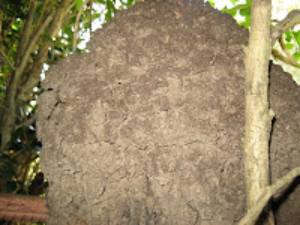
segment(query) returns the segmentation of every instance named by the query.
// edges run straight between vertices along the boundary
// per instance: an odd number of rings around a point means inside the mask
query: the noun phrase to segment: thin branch
[[[44,0],[44,2],[42,4],[42,8],[40,9],[39,16],[36,20],[36,24],[38,25],[42,23],[42,22],[45,18],[44,19],[44,15],[47,15],[51,10],[52,9],[50,5],[49,7],[50,0]]]
[[[80,8],[76,16],[76,19],[74,27],[73,37],[72,46],[72,50],[75,51],[77,46],[78,35],[80,23],[80,19],[83,12],[84,8],[86,4],[86,0]]]
[[[295,61],[293,57],[289,55],[285,55],[281,53],[281,52],[276,49],[272,49],[272,57],[273,55],[274,59],[279,60],[283,62],[296,68],[300,68],[300,64]]]
[[[272,45],[274,45],[275,41],[285,32],[289,30],[291,28],[298,24],[300,24],[300,9],[296,9],[298,10],[293,10],[289,13],[285,19],[281,21],[273,27],[272,32],[272,36],[271,34],[272,40]]]
[[[40,37],[52,20],[54,16],[54,13],[51,13],[41,25],[37,30],[35,33],[35,36],[32,38],[27,47],[20,63],[20,64],[17,69],[20,74],[22,74],[24,71],[28,61],[31,53],[33,52],[35,47],[36,47]]]
[[[9,83],[6,94],[5,99],[4,105],[6,106],[2,114],[1,123],[1,150],[3,150],[9,142],[11,138],[12,132],[14,130],[15,122],[16,104],[16,100],[18,89],[20,79],[26,67],[31,54],[35,48],[39,39],[39,38],[51,21],[53,17],[53,13],[48,16],[48,17],[41,26],[36,33],[35,37],[31,41],[25,52],[19,65],[16,65],[16,69]]]
[[[269,168],[269,144],[270,134],[274,113],[269,107],[268,91],[269,79],[268,73],[269,67],[269,60],[271,53],[271,18],[272,0],[253,0],[251,10],[251,28],[248,46],[245,53],[245,121],[244,156],[244,162],[245,178],[247,209],[249,210],[257,204],[258,197],[270,183],[269,177],[270,173]],[[274,224],[274,219],[273,212],[269,210],[267,217],[269,225]]]
[[[36,86],[40,80],[40,74],[42,66],[42,64],[46,61],[47,57],[48,50],[50,46],[51,42],[48,38],[41,43],[40,47],[39,52],[33,63],[29,72],[30,76],[23,84],[18,97],[19,100],[26,100],[27,96],[28,96],[32,93],[32,89]],[[74,5],[74,1],[73,3],[72,0],[65,0],[58,11],[56,13],[54,17],[55,18],[52,22],[48,32],[51,37],[55,37],[57,34],[62,25],[64,18]]]
[[[31,0],[29,5],[29,9],[28,16],[23,27],[20,44],[19,44],[17,52],[16,60],[16,64],[18,64],[21,60],[25,51],[26,47],[28,44],[32,33],[33,21],[33,17],[35,12],[37,1],[33,0]]]
[[[269,60],[271,52],[270,27],[271,23],[271,0],[254,0],[252,6],[251,13],[252,17],[251,22],[251,29],[248,46],[245,53],[245,103],[245,127],[244,150],[245,176],[247,199],[247,206],[250,208],[257,203],[257,194],[261,192],[269,183],[269,160],[268,151],[270,132],[271,127],[272,113],[269,109],[268,96],[268,86],[269,82],[268,78]]]
[[[16,130],[24,126],[28,126],[35,122],[36,118],[37,117],[33,116],[28,119],[24,121],[17,125],[16,124],[15,130]]]
[[[255,224],[259,217],[262,212],[272,197],[281,193],[288,187],[290,186],[290,185],[295,179],[296,178],[300,176],[300,167],[297,167],[292,170],[287,174],[281,178],[276,181],[273,185],[267,187],[260,196],[260,197],[256,205],[251,208],[238,224],[239,225],[255,225]]]
[[[71,0],[64,0],[58,9],[56,13],[53,21],[51,26],[49,30],[49,33],[51,37],[55,37],[58,33],[61,28],[64,19],[66,15],[73,6],[75,3]]]
[[[15,66],[14,66],[13,62],[11,62],[9,58],[5,53],[1,47],[0,48],[0,53],[2,57],[1,57],[3,60],[5,62],[10,66],[12,70],[15,70]]]
[[[2,117],[0,122],[1,126],[1,146],[0,150],[4,150],[11,139],[11,136],[15,126],[15,117],[17,105],[17,97],[19,94],[21,89],[20,84],[21,78],[24,74],[25,69],[28,67],[28,63],[30,56],[33,52],[37,46],[38,42],[40,41],[40,37],[48,26],[51,21],[52,21],[49,31],[50,36],[55,36],[61,28],[61,24],[65,15],[74,3],[74,1],[70,0],[64,0],[56,11],[52,11],[52,13],[48,16],[35,33],[35,36],[33,37],[25,50],[24,54],[22,57],[21,62],[16,65],[16,69],[14,73],[9,82],[5,99],[4,103],[5,107],[1,113]]]
[[[3,42],[2,37],[3,34],[2,33],[3,17],[3,13],[4,12],[0,11],[0,45],[4,44],[1,42]]]
[[[281,36],[278,41],[279,44],[283,53],[282,53],[278,50],[274,48],[272,50],[272,56],[275,58],[273,59],[279,60],[287,64],[297,68],[300,68],[300,65],[289,52],[288,49],[286,49],[283,37]]]

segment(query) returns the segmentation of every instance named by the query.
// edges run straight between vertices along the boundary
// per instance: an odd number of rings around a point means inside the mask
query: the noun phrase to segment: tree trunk
[[[132,225],[144,224],[171,225],[231,225],[237,222],[244,213],[244,202],[246,198],[243,180],[243,145],[242,138],[244,131],[244,84],[243,49],[248,37],[246,31],[240,30],[232,19],[214,10],[197,0],[154,0],[146,1],[118,14],[114,20],[95,34],[89,47],[90,53],[83,55],[73,55],[51,68],[43,85],[46,90],[39,100],[38,129],[43,144],[42,167],[49,181],[48,203],[50,208],[49,224]],[[277,66],[272,71],[271,103],[278,116],[272,140],[272,169],[274,177],[284,174],[286,163],[292,167],[300,164],[299,151],[292,150],[300,143],[297,133],[300,129],[298,121],[300,108],[298,87]],[[277,218],[289,218],[280,225],[296,225],[299,220],[299,206],[281,211]],[[298,191],[286,204],[297,204],[300,198]],[[282,159],[277,157],[286,154],[294,157]]]
[[[247,209],[250,209],[256,205],[259,197],[266,187],[270,185],[269,145],[273,116],[273,111],[269,109],[269,61],[271,53],[271,20],[272,4],[271,0],[254,0],[252,4],[251,17],[251,28],[249,42],[245,57],[245,103],[245,127],[244,154],[245,176],[247,203]],[[268,221],[264,224],[274,225],[274,220],[272,210],[268,214]]]

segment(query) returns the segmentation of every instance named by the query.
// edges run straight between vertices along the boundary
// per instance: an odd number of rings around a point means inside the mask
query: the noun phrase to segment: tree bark
[[[257,0],[253,2],[251,14],[252,15],[251,26],[248,48],[246,49],[245,62],[245,95],[246,99],[245,118],[244,160],[245,170],[245,179],[247,199],[247,208],[248,210],[256,205],[259,197],[264,190],[270,183],[269,154],[269,142],[273,116],[273,112],[269,107],[268,91],[269,83],[269,60],[271,52],[271,11],[272,7],[271,0]],[[270,217],[270,224],[274,224],[274,219]]]

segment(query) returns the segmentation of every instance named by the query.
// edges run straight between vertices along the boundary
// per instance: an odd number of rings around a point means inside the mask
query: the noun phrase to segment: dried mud
[[[231,18],[214,10],[197,0],[152,0],[140,3],[128,10],[118,13],[113,21],[95,33],[89,46],[90,52],[82,55],[73,55],[51,66],[43,85],[45,91],[39,99],[38,130],[43,144],[42,167],[50,183],[48,196],[51,215],[48,225],[82,224],[99,225],[233,225],[244,214],[243,153],[242,145],[244,109],[243,49],[248,37],[247,32],[239,28]],[[289,75],[282,72],[279,67],[273,66],[271,70],[271,105],[277,115],[271,145],[271,158],[272,180],[282,176],[292,168],[300,165],[299,139],[300,125],[300,88],[296,86]],[[295,187],[276,209],[276,217],[280,225],[298,225],[300,221],[300,189]]]

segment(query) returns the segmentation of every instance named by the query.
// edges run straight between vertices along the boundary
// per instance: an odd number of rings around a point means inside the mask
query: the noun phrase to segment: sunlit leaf
[[[84,2],[84,0],[75,0],[75,5],[77,10],[79,10],[82,6]]]
[[[300,62],[300,52],[297,52],[293,54],[294,59],[298,62]]]
[[[289,50],[292,50],[294,48],[294,44],[290,43],[285,43],[285,48]]]
[[[250,14],[250,8],[246,7],[248,8],[244,8],[240,9],[240,14],[243,16],[249,16]]]
[[[286,33],[285,31],[284,38],[285,36],[285,41],[290,42],[291,42],[291,41],[293,37],[293,33],[291,31],[287,31]]]
[[[294,37],[299,47],[300,45],[300,30],[296,32],[293,32]]]
[[[238,9],[236,7],[229,9],[226,7],[221,11],[228,14],[234,17],[237,13]]]

